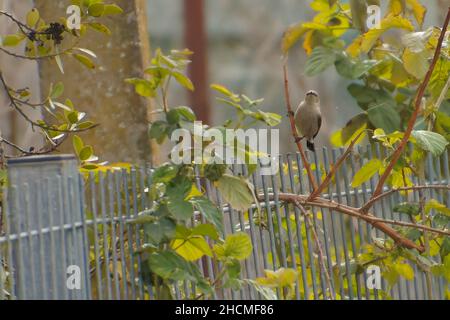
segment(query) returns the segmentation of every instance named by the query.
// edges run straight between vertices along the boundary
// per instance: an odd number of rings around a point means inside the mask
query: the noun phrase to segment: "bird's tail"
[[[307,147],[310,151],[315,152],[315,147],[314,142],[308,140],[307,143]]]

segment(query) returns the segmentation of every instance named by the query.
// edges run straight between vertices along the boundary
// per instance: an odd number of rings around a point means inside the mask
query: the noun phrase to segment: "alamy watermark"
[[[81,269],[79,266],[75,265],[71,265],[67,267],[66,271],[67,275],[66,284],[67,289],[72,290],[81,290]]]
[[[76,5],[72,5],[67,8],[66,13],[68,15],[67,22],[67,28],[70,30],[80,30],[81,28],[81,8]]]
[[[375,265],[370,265],[366,270],[366,277],[367,275],[366,281],[366,285],[367,289],[374,290],[380,290],[381,288],[381,271],[380,267]]]

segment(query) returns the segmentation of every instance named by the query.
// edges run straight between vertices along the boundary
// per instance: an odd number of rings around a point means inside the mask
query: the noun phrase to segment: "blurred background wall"
[[[209,87],[209,83],[221,83],[252,98],[265,97],[264,109],[286,115],[283,93],[280,46],[282,34],[290,24],[311,18],[313,13],[309,6],[310,1],[285,0],[116,0],[126,11],[121,17],[108,18],[107,24],[113,27],[113,36],[109,39],[94,35],[85,39],[85,45],[98,53],[98,68],[94,73],[80,69],[76,62],[67,62],[66,69],[81,70],[75,77],[63,77],[52,63],[41,65],[40,75],[34,62],[15,59],[0,53],[0,68],[13,86],[31,88],[36,101],[40,101],[40,89],[46,90],[49,82],[63,80],[66,86],[66,96],[72,98],[81,109],[87,111],[93,120],[99,122],[102,126],[91,133],[84,134],[87,142],[93,144],[101,158],[112,161],[147,161],[150,156],[149,142],[146,135],[149,106],[148,101],[138,98],[130,87],[123,83],[123,78],[140,75],[149,59],[149,37],[152,49],[160,47],[166,51],[171,49],[189,47],[196,52],[190,72],[197,89],[192,96],[177,86],[170,100],[172,106],[187,104],[194,107],[202,120],[215,125],[222,123],[234,113],[230,108],[216,102]],[[318,146],[328,145],[330,134],[344,125],[349,118],[359,110],[346,91],[348,83],[340,78],[331,70],[316,78],[307,78],[302,74],[306,56],[300,47],[291,52],[290,61],[291,92],[293,104],[297,105],[307,90],[316,89],[321,93],[324,118],[324,127],[319,138]],[[40,146],[41,137],[32,132],[31,128],[11,111],[0,87],[0,129],[4,136],[25,146]],[[423,2],[429,9],[425,25],[441,25],[449,0],[428,0]],[[33,0],[0,0],[0,8],[13,12],[19,19],[24,19],[26,13],[33,5]],[[35,4],[42,8],[44,17],[54,14],[64,15],[64,8],[70,0],[35,0]],[[291,141],[286,118],[281,128],[281,152],[294,151]],[[0,24],[2,34],[15,32],[15,26],[2,16]],[[31,117],[38,117],[40,112],[31,110]],[[62,151],[71,152],[70,142]]]
[[[42,146],[42,137],[33,133],[31,128],[9,105],[3,86],[0,86],[0,132],[3,137],[24,146],[34,146],[38,148]],[[40,95],[38,67],[37,62],[25,60],[20,61],[5,54],[0,53],[0,71],[7,80],[9,85],[18,89],[28,87],[36,100],[33,101],[40,101]],[[19,19],[24,20],[27,12],[34,6],[31,0],[0,0],[0,10],[11,12]],[[0,26],[1,34],[11,34],[16,32],[17,26],[8,19],[4,17],[0,17]],[[32,119],[38,119],[40,116],[40,111],[27,109],[26,112]],[[15,151],[5,146],[5,152],[10,155]],[[24,50],[24,44],[21,47],[10,51],[21,52]]]
[[[308,20],[314,15],[309,5],[312,1],[284,0],[147,0],[148,4],[149,29],[153,48],[161,47],[165,50],[187,47],[189,43],[184,36],[186,25],[186,16],[196,15],[199,6],[192,3],[201,3],[204,12],[207,58],[207,77],[210,83],[222,83],[237,92],[245,93],[252,98],[261,97],[265,98],[264,107],[266,111],[271,111],[286,115],[283,92],[282,67],[280,44],[283,33],[288,26],[301,20]],[[321,76],[310,78],[304,76],[303,71],[306,55],[302,49],[297,46],[290,55],[290,77],[292,104],[297,105],[307,91],[314,88],[321,94],[324,119],[324,127],[319,137],[318,146],[328,145],[331,133],[343,126],[355,114],[360,110],[347,92],[348,82],[337,76],[335,70],[329,70]],[[424,27],[442,24],[449,0],[428,0],[423,2],[429,9]],[[207,93],[211,114],[209,121],[213,124],[220,124],[232,114],[230,107],[218,104],[214,99],[211,90],[203,88]],[[291,142],[288,123],[285,117],[281,126],[281,152],[295,151],[295,145]],[[173,103],[184,105],[188,97],[179,87]],[[387,0],[380,0],[385,7]]]

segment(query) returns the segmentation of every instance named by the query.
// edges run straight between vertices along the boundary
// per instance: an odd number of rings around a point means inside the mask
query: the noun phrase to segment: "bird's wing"
[[[322,123],[322,119],[321,115],[319,115],[317,121],[317,131],[314,135],[314,139],[317,136],[321,128]]]

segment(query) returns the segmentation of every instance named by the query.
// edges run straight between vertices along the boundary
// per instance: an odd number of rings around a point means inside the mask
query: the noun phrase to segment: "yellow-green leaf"
[[[352,187],[354,188],[358,187],[362,184],[367,181],[380,170],[383,166],[383,164],[381,160],[377,159],[372,159],[363,166],[355,175],[352,182]]]
[[[232,176],[232,175],[225,174],[217,181],[217,187],[223,197],[234,209],[244,211],[248,209],[252,204],[254,200],[253,194],[248,182],[245,178]]]
[[[395,264],[394,265],[396,270],[398,274],[402,276],[407,280],[413,280],[414,278],[414,271],[410,265],[405,263],[397,263]]]
[[[90,58],[84,55],[78,54],[74,54],[75,59],[77,60],[85,66],[90,69],[95,69],[95,65]]]
[[[407,72],[415,77],[415,78],[420,80],[424,78],[429,68],[429,63],[428,61],[430,56],[428,50],[424,50],[420,52],[413,52],[408,48],[403,52],[403,57],[404,67]]]
[[[188,261],[193,261],[197,260],[201,258],[205,255],[212,256],[212,252],[207,242],[203,237],[199,236],[194,236],[187,239],[177,239],[172,242],[171,247],[181,256]]]
[[[250,237],[245,232],[241,232],[233,234],[227,236],[223,244],[216,244],[213,249],[218,259],[224,261],[231,259],[242,260],[248,258],[251,254],[253,248]]]
[[[366,53],[370,51],[382,35],[389,30],[394,28],[405,29],[411,31],[415,30],[413,26],[409,20],[400,16],[390,15],[382,20],[380,28],[370,30],[363,35],[355,39],[353,43],[349,47],[347,50],[352,56],[356,56],[362,53]]]
[[[284,34],[282,41],[282,50],[285,55],[288,51],[289,51],[291,47],[295,45],[296,43],[309,29],[303,26],[303,23],[301,23],[290,26]]]
[[[123,13],[123,9],[117,5],[115,4],[104,5],[104,10],[103,15],[114,15],[121,14]]]
[[[9,46],[13,47],[19,45],[25,38],[25,36],[23,35],[11,34],[13,35],[7,35],[2,37],[2,46]]]
[[[430,201],[425,204],[425,211],[427,214],[433,209],[445,215],[450,216],[450,209],[448,208],[443,204],[434,199],[431,199]]]
[[[39,11],[35,8],[34,8],[29,12],[28,12],[26,20],[27,20],[27,24],[29,27],[34,28],[37,24],[40,18],[40,16]]]
[[[269,270],[265,270],[265,278],[257,278],[256,281],[260,285],[272,288],[279,288],[290,287],[294,285],[296,281],[297,277],[297,273],[294,269],[286,268],[281,268],[276,271]]]

